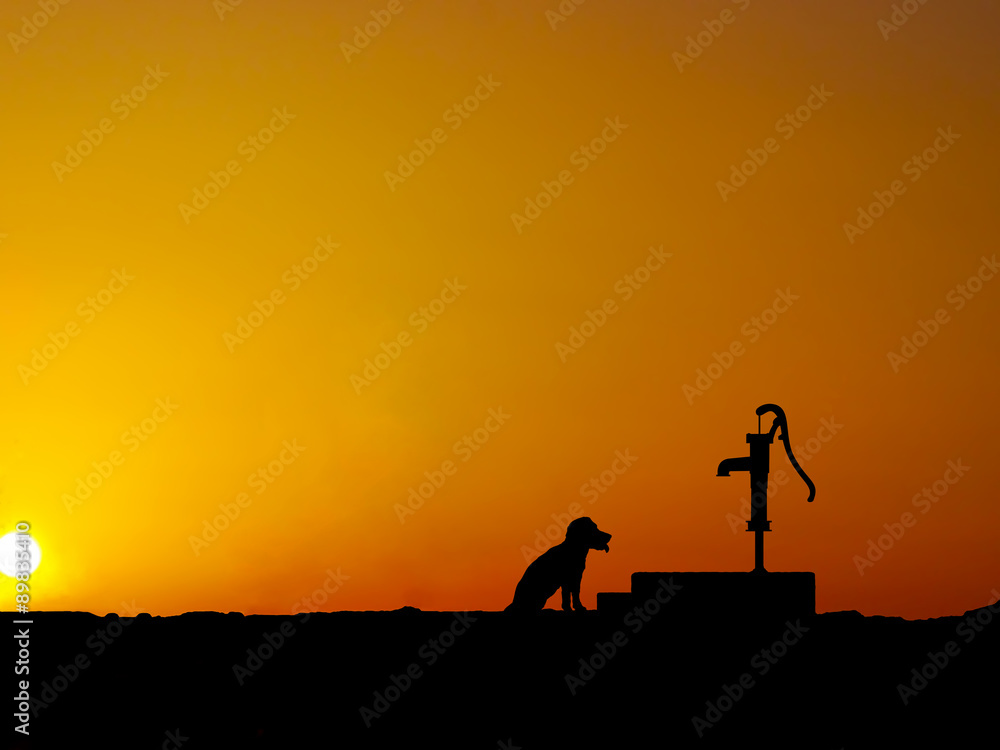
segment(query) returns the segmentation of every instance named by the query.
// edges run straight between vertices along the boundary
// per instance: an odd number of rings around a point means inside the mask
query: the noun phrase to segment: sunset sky
[[[1000,153],[1000,8],[987,0],[929,0],[896,25],[891,2],[697,1],[418,0],[318,2],[8,0],[0,10],[5,115],[0,124],[0,534],[26,520],[45,557],[31,580],[31,609],[174,613],[196,610],[283,613],[305,609],[502,609],[549,526],[582,514],[613,535],[609,553],[591,551],[581,597],[593,609],[598,591],[627,591],[633,571],[750,570],[754,538],[739,525],[748,476],[715,477],[720,460],[746,455],[759,404],[783,406],[797,455],[818,489],[813,504],[776,443],[770,461],[791,476],[770,500],[765,562],[771,571],[815,571],[818,609],[921,618],[960,613],[995,600],[1000,589],[998,419],[1000,287],[996,223]],[[3,578],[1,609],[14,609],[13,579]],[[303,602],[327,585],[324,604]]]

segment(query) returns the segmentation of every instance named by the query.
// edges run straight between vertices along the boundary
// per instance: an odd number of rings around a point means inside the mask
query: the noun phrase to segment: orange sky
[[[893,31],[891,2],[587,2],[560,19],[556,0],[373,2],[44,2],[10,0],[0,11],[7,46],[0,54],[7,114],[0,125],[0,299],[0,531],[27,520],[46,557],[32,580],[32,608],[123,612],[123,601],[162,616],[193,610],[287,613],[327,584],[326,609],[500,609],[508,603],[531,548],[555,517],[582,511],[613,535],[610,554],[591,553],[582,598],[592,608],[598,591],[627,591],[632,571],[750,570],[753,536],[732,528],[748,486],[746,474],[716,478],[718,461],[744,454],[758,404],[781,404],[817,500],[794,474],[769,503],[768,568],[816,571],[818,608],[924,618],[985,606],[998,584],[998,280],[993,280],[998,156],[998,11],[994,3],[929,1]],[[881,559],[859,571],[858,555],[909,511],[912,523]],[[700,395],[684,390],[731,347],[739,354]],[[617,454],[635,457],[606,492],[584,494],[586,482],[615,467]],[[441,484],[413,514],[399,511],[428,473]],[[923,320],[934,333],[904,362],[894,357]],[[233,520],[216,536],[204,532],[227,507]],[[381,20],[389,22],[368,40],[354,28]],[[788,469],[776,444],[771,466]]]

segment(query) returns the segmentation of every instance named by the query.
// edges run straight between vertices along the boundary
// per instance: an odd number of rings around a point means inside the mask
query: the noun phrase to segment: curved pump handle
[[[778,438],[782,441],[791,464],[808,486],[810,493],[806,501],[813,502],[815,495],[815,485],[801,467],[792,452],[789,439],[787,421],[784,411],[778,406],[774,404],[764,404],[756,409],[756,413],[759,418],[764,414],[770,412],[775,413],[775,419],[768,434],[773,441],[776,431],[780,425],[782,431]]]

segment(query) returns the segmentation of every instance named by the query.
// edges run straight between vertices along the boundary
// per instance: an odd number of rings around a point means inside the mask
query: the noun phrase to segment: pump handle
[[[769,433],[772,440],[778,427],[781,427],[782,431],[778,438],[782,441],[791,464],[807,485],[810,492],[807,501],[812,502],[815,496],[815,485],[803,470],[794,456],[791,449],[786,416],[782,408],[774,404],[763,404],[755,410],[759,419],[764,414],[770,412],[775,413],[775,418]]]

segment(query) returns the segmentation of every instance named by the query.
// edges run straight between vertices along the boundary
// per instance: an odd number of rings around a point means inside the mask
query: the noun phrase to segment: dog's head
[[[595,523],[588,517],[582,517],[574,520],[569,524],[566,530],[566,540],[572,544],[581,546],[590,549],[609,551],[609,543],[611,535],[599,530]]]

